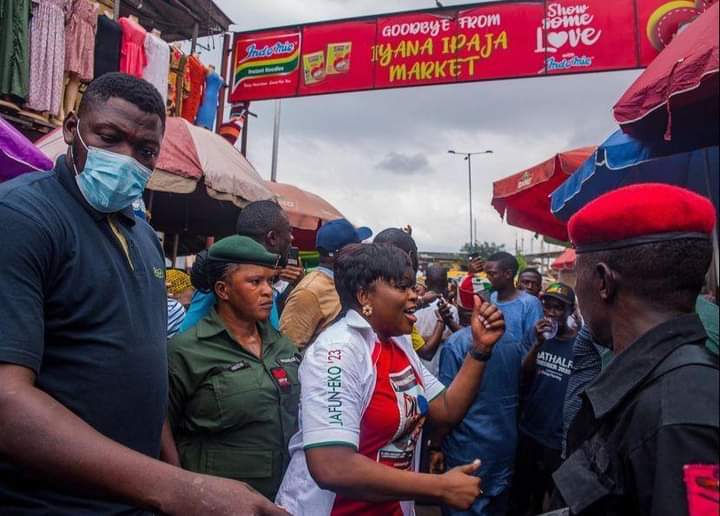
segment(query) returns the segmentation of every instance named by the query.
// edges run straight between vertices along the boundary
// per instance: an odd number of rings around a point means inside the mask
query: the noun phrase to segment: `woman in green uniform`
[[[272,284],[279,256],[266,251],[264,247],[248,237],[232,236],[219,241],[210,248],[204,268],[205,289],[216,294],[216,306],[196,326],[172,339],[168,350],[170,393],[169,422],[174,435],[182,467],[197,472],[244,481],[273,501],[288,463],[288,440],[296,432],[299,393],[298,368],[301,358],[295,345],[272,328],[268,321],[272,305]]]

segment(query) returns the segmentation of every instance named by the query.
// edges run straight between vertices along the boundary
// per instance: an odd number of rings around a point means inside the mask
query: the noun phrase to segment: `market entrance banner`
[[[504,1],[384,15],[235,34],[231,102],[237,102],[377,89],[641,68],[647,65],[684,25],[690,22],[713,2],[706,0],[533,0],[529,1]]]

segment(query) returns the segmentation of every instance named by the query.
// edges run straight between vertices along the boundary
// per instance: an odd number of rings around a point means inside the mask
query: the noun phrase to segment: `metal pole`
[[[710,275],[713,283],[712,288],[716,301],[718,294],[718,285],[720,282],[720,246],[718,240],[718,232],[720,228],[716,223],[713,233],[712,243],[713,243],[712,274]],[[712,188],[710,178],[710,171],[709,152],[707,148],[703,152],[704,161],[705,165],[704,170],[704,175],[707,191],[707,197],[712,201]]]
[[[120,16],[121,0],[115,0],[114,4],[113,5],[113,16],[115,21],[119,20]]]
[[[173,244],[172,253],[171,259],[172,267],[175,268],[177,260],[178,252],[179,248],[179,244],[180,236],[178,232],[174,236]]]
[[[241,136],[241,147],[240,151],[243,156],[247,157],[248,131],[249,121],[250,117],[247,111],[250,105],[248,102],[246,111],[243,120],[243,124]]]
[[[220,94],[219,99],[216,116],[216,132],[219,132],[220,127],[222,124],[224,119],[225,105],[227,86],[231,80],[228,76],[228,65],[230,50],[230,42],[231,34],[226,32],[223,36],[223,43],[221,67],[220,73],[224,83],[220,90]]]
[[[469,242],[471,249],[471,253],[473,250],[473,223],[472,200],[472,181],[471,176],[472,172],[471,161],[471,154],[467,154],[468,166],[468,175],[469,197],[469,210],[470,232],[470,238]]]
[[[277,167],[278,157],[279,135],[280,128],[281,106],[281,101],[276,99],[275,104],[274,121],[273,140],[272,151],[271,182],[277,182]]]
[[[196,21],[193,26],[193,30],[191,42],[191,54],[195,53],[197,44],[197,41],[199,33],[199,25]]]

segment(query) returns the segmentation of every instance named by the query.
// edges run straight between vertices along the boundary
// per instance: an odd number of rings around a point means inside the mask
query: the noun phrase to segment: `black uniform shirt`
[[[706,334],[696,314],[682,316],[655,327],[618,356],[584,392],[582,407],[568,434],[568,459],[554,474],[556,486],[573,514],[594,515],[663,515],[682,516],[688,514],[686,489],[683,478],[683,467],[688,464],[717,464],[719,449],[718,385],[719,379],[717,358],[704,348]]]

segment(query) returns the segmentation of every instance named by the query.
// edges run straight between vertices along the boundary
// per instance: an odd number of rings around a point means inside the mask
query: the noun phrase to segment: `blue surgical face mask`
[[[132,205],[133,201],[141,197],[152,172],[132,157],[88,146],[84,142],[80,133],[78,118],[77,134],[79,141],[87,149],[87,155],[83,171],[79,173],[75,164],[73,154],[73,165],[76,175],[76,181],[81,193],[90,206],[102,213],[112,213],[120,211]]]

